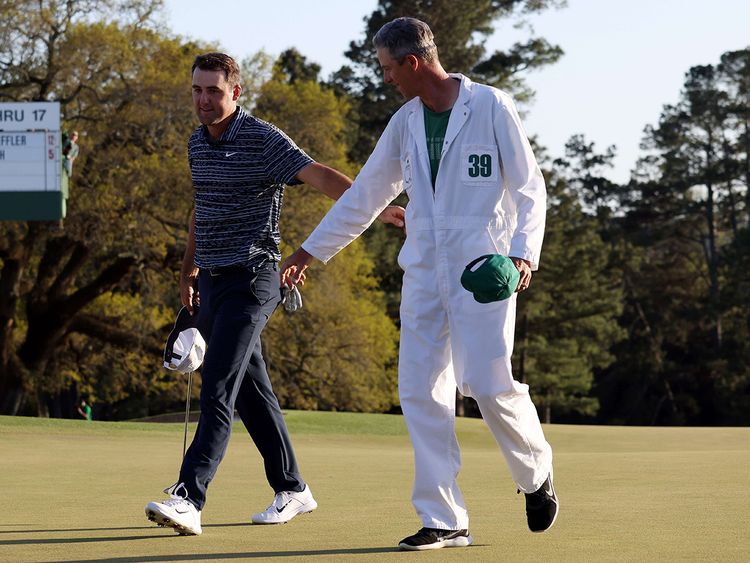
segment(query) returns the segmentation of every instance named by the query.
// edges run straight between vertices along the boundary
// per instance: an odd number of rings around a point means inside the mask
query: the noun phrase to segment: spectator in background
[[[78,131],[73,131],[68,140],[63,146],[63,167],[67,173],[68,177],[72,176],[73,163],[79,154],[79,147],[77,143],[78,137]]]
[[[80,405],[78,406],[77,410],[81,417],[88,421],[92,421],[92,409],[85,399],[81,399]]]

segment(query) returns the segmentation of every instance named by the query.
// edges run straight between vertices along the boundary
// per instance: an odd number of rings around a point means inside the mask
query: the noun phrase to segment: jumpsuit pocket
[[[486,254],[499,254],[507,256],[510,248],[510,240],[507,230],[503,229],[485,227],[470,234],[466,234],[463,238],[463,242],[461,246],[464,259],[470,261]]]
[[[397,263],[402,270],[405,270],[407,266],[414,262],[414,258],[410,242],[409,237],[407,236],[398,254],[397,259]]]
[[[410,192],[414,182],[414,154],[411,152],[407,152],[401,159],[401,167],[403,180],[404,190]]]

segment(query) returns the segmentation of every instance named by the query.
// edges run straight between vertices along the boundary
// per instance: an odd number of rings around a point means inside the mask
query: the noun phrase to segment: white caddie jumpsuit
[[[475,84],[462,75],[450,75],[461,80],[460,92],[451,113],[434,190],[431,181],[422,102],[416,97],[396,111],[359,175],[301,247],[324,263],[363,232],[401,191],[407,191],[406,223],[407,237],[398,258],[404,271],[401,310],[401,332],[399,366],[399,396],[415,454],[415,482],[412,501],[425,527],[448,529],[468,529],[468,516],[457,480],[461,455],[454,431],[456,385],[463,395],[474,397],[503,454],[519,490],[532,493],[542,485],[552,468],[552,454],[526,386],[512,379],[511,367],[517,295],[503,301],[480,305],[459,283],[464,266],[481,255],[495,253],[528,259],[535,271],[538,266],[546,214],[546,193],[544,181],[522,127],[514,103],[506,93],[485,85]]]

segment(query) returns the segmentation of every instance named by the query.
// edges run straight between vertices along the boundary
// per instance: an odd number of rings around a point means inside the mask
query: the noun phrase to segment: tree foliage
[[[66,218],[62,223],[10,222],[0,223],[0,412],[68,416],[82,393],[94,403],[96,418],[131,418],[173,409],[184,398],[185,380],[160,368],[161,347],[178,306],[177,281],[193,194],[184,146],[195,124],[190,102],[190,66],[197,52],[217,49],[175,38],[159,25],[160,0],[0,0],[0,101],[60,101],[65,128],[82,132]],[[598,149],[582,135],[572,135],[562,156],[548,166],[549,211],[542,262],[529,292],[520,295],[514,365],[516,376],[528,383],[545,420],[634,424],[748,424],[750,397],[750,49],[726,52],[716,64],[695,66],[687,72],[681,94],[643,134],[643,154],[628,184],[607,179],[616,148]],[[274,60],[262,51],[242,62],[245,86],[241,103],[284,130],[313,157],[354,177],[400,100],[381,80],[370,39],[383,23],[403,14],[422,18],[433,27],[444,66],[508,90],[523,102],[530,98],[523,72],[554,62],[562,51],[535,36],[502,52],[486,53],[484,43],[496,24],[563,5],[555,0],[382,1],[366,20],[364,38],[349,45],[350,64],[322,83],[319,66],[292,48]],[[295,315],[277,311],[263,336],[269,369],[282,404],[286,407],[385,412],[396,404],[397,320],[401,272],[395,262],[403,234],[378,224],[326,266],[314,266],[304,290],[305,307]],[[332,204],[305,185],[287,188],[281,226],[284,255],[300,244]]]
[[[189,212],[191,187],[184,159],[184,142],[193,125],[189,102],[189,74],[196,46],[162,35],[151,18],[160,5],[159,1],[93,2],[71,0],[67,2],[4,2],[0,34],[11,40],[0,47],[0,100],[59,100],[66,128],[81,130],[81,151],[68,204],[68,217],[61,223],[3,223],[0,227],[0,390],[3,413],[31,412],[61,415],[72,408],[66,392],[77,387],[98,396],[119,397],[143,388],[139,382],[156,377],[163,324],[169,315],[161,307],[176,282],[174,267],[179,257],[182,234]],[[85,382],[80,367],[85,364],[89,372],[106,373],[118,383],[105,387]],[[122,359],[123,347],[137,356],[149,355],[147,363]],[[110,307],[101,306],[109,298]]]
[[[629,337],[613,350],[618,361],[599,375],[598,390],[604,420],[628,423],[708,424],[747,421],[745,397],[750,386],[746,345],[750,307],[746,271],[739,265],[746,263],[748,212],[748,165],[747,136],[748,88],[750,73],[748,50],[725,53],[718,65],[699,65],[688,70],[679,101],[665,106],[657,125],[646,127],[643,144],[644,154],[629,186],[623,186],[617,195],[620,216],[614,217],[617,244],[630,252],[620,254],[625,300],[620,323]]]
[[[0,55],[0,98],[7,100],[60,100],[65,127],[81,130],[81,154],[77,162],[67,217],[61,224],[8,222],[0,226],[0,394],[3,412],[69,416],[81,393],[94,403],[97,418],[130,418],[164,410],[184,396],[184,381],[160,368],[161,347],[177,306],[177,279],[193,192],[185,157],[185,143],[195,123],[190,101],[190,66],[196,53],[214,49],[173,38],[157,26],[158,1],[5,3],[0,33],[10,41]],[[282,401],[291,406],[360,410],[387,410],[395,403],[394,361],[397,332],[382,310],[382,298],[372,274],[372,261],[358,243],[309,286],[308,317],[294,325],[280,315],[277,330],[270,328],[270,362],[277,366]],[[318,71],[292,50],[273,64],[263,52],[242,62],[248,76],[243,101],[283,127],[313,155],[351,174],[355,168],[348,163],[341,114],[346,112],[346,103],[310,80]],[[285,221],[292,241],[297,244],[329,206],[304,187],[292,191]],[[315,328],[300,336],[298,329],[305,321]]]
[[[550,423],[553,412],[557,417],[574,414],[592,417],[598,412],[598,401],[591,393],[595,372],[609,366],[615,360],[610,350],[624,335],[617,322],[622,306],[622,291],[617,272],[609,268],[610,249],[600,236],[596,220],[582,211],[578,193],[567,185],[564,179],[551,172],[547,175],[554,180],[548,183],[549,202],[542,263],[533,278],[533,290],[519,295],[517,341],[514,357],[516,378],[530,384],[537,408],[544,413],[543,419]]]

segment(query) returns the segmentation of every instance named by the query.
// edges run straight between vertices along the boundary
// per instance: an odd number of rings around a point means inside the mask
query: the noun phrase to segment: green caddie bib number
[[[488,178],[492,176],[492,158],[490,154],[470,154],[468,157],[468,162],[469,166],[468,171],[469,178],[478,178],[476,177]]]

